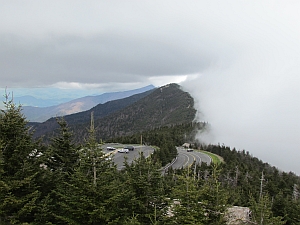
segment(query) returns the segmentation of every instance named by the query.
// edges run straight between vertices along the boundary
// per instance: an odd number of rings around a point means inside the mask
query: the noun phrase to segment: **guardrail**
[[[177,155],[172,161],[173,162],[168,163],[168,164],[159,170],[164,173],[165,173],[167,169],[171,166],[177,161],[178,157]]]

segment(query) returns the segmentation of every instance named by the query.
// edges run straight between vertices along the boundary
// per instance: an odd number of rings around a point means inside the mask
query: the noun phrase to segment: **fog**
[[[298,164],[300,140],[299,136],[300,122],[299,105],[300,63],[300,2],[291,0],[241,1],[237,0],[219,1],[179,1],[175,0],[157,1],[118,1],[76,0],[12,1],[0,0],[0,68],[1,90],[7,87],[9,91],[17,89],[19,97],[23,93],[34,95],[34,90],[38,90],[37,97],[50,98],[51,90],[64,89],[80,90],[77,94],[88,90],[90,94],[135,89],[151,84],[158,86],[176,82],[191,93],[195,100],[198,111],[197,119],[211,123],[211,133],[198,136],[208,143],[218,143],[248,151],[255,156],[285,171],[293,171],[300,175],[300,168]],[[46,97],[41,93],[44,88],[48,91]]]
[[[221,51],[218,60],[211,63],[210,67],[198,73],[191,80],[187,80],[182,84],[186,90],[190,91],[196,100],[196,105],[199,111],[197,119],[209,122],[211,126],[211,132],[205,135],[199,134],[199,139],[207,143],[220,144],[241,150],[249,151],[252,155],[261,159],[282,170],[294,172],[300,174],[299,160],[300,154],[299,148],[300,144],[300,106],[299,102],[300,92],[299,86],[300,82],[300,69],[299,20],[295,21],[295,14],[286,15],[284,10],[277,8],[269,14],[253,14],[253,19],[249,18],[249,23],[244,23],[234,28],[237,32],[245,26],[249,29],[244,32],[240,40],[240,34],[232,34],[232,39],[238,39],[240,47],[234,46],[229,57]],[[261,21],[268,21],[266,23],[262,25]]]

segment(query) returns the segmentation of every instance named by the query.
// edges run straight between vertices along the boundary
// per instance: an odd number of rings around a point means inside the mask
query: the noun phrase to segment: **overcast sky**
[[[198,118],[211,124],[212,130],[209,134],[199,137],[208,143],[218,143],[248,151],[255,156],[285,171],[292,171],[300,175],[300,105],[299,101],[300,93],[300,2],[295,0],[275,1],[174,1],[136,1],[48,0],[14,1],[0,0],[0,76],[2,89],[6,87],[10,90],[32,90],[44,88],[57,88],[93,91],[98,93],[134,89],[151,84],[159,86],[169,83],[179,83],[193,95],[199,110]]]

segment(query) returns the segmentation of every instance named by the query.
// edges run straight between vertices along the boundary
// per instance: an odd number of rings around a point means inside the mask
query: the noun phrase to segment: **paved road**
[[[187,150],[183,148],[178,147],[177,149],[178,151],[178,155],[177,160],[170,166],[174,169],[178,169],[187,167],[191,165],[195,162],[198,164],[200,164],[203,162],[210,164],[211,162],[211,158],[207,155],[203,153],[196,151],[191,152],[187,152]]]
[[[136,149],[127,153],[120,153],[116,150],[114,151],[110,151],[106,150],[106,148],[107,146],[114,147],[118,149],[125,147],[127,145],[119,144],[106,144],[102,146],[103,148],[105,153],[109,154],[110,152],[113,156],[113,160],[116,165],[118,170],[120,170],[125,167],[124,166],[125,157],[127,157],[127,161],[130,165],[135,159],[139,158],[140,153],[143,153],[145,157],[149,157],[153,152],[154,150],[152,147],[148,146],[137,145],[133,145],[135,148]]]
[[[148,146],[134,145],[135,149],[134,151],[130,151],[127,153],[121,153],[117,152],[117,150],[126,146],[126,145],[121,144],[114,143],[110,144],[106,144],[102,146],[106,154],[111,154],[114,162],[117,166],[117,169],[120,170],[124,168],[124,164],[125,158],[126,157],[129,164],[139,157],[139,156],[142,151],[145,157],[149,156],[153,153],[154,149],[152,147]],[[211,162],[211,158],[207,155],[203,153],[197,151],[189,152],[188,153],[186,149],[179,147],[177,148],[178,152],[178,156],[176,161],[171,165],[173,169],[177,169],[184,168],[191,165],[195,162],[199,164],[203,162],[210,164]],[[108,146],[113,147],[118,148],[114,151],[110,151],[106,150],[107,145]]]

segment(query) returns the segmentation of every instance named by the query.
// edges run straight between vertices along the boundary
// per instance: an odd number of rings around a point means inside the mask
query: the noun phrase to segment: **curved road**
[[[154,149],[150,146],[134,145],[135,149],[136,150],[130,151],[127,153],[120,153],[116,150],[112,151],[108,151],[106,148],[107,146],[114,147],[118,149],[122,148],[127,145],[113,143],[111,144],[106,144],[102,146],[106,154],[113,154],[112,158],[117,167],[118,171],[125,167],[124,166],[125,157],[127,157],[127,160],[129,164],[139,157],[140,153],[143,153],[145,157],[148,157],[153,153]],[[177,148],[178,152],[177,160],[171,165],[170,166],[174,169],[178,169],[187,167],[191,165],[195,162],[200,165],[203,162],[210,164],[211,162],[211,158],[207,155],[203,153],[197,151],[189,152],[188,153],[186,149],[179,147]]]
[[[208,155],[197,151],[187,152],[187,150],[183,148],[179,147],[177,148],[178,152],[177,160],[170,166],[174,169],[179,169],[183,167],[184,168],[190,166],[195,162],[197,163],[195,164],[200,164],[203,162],[209,164],[211,163],[211,159]]]

